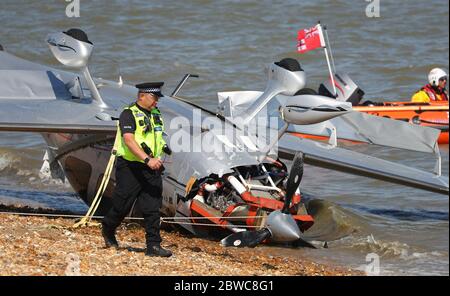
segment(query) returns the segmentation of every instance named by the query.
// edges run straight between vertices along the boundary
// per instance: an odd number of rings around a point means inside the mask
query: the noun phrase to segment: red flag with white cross
[[[300,53],[304,53],[317,48],[324,47],[325,47],[325,41],[323,35],[322,29],[320,24],[317,24],[317,25],[308,29],[303,29],[298,31],[297,41],[298,41],[297,47],[297,51]]]

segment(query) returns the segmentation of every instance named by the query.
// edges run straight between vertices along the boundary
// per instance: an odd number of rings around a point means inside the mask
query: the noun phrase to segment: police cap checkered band
[[[135,87],[139,89],[139,92],[144,93],[151,93],[156,95],[160,97],[164,96],[163,95],[161,92],[161,87],[162,87],[164,83],[162,82],[149,82],[147,83],[143,83],[135,85],[137,86]]]
[[[160,92],[162,90],[159,88],[143,88],[138,90],[141,92],[148,93],[150,93]]]

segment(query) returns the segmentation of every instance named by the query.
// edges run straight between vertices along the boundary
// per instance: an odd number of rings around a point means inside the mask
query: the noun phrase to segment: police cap
[[[161,88],[164,84],[164,82],[146,82],[148,83],[143,83],[135,85],[136,89],[137,87],[140,93],[149,93],[157,95],[159,97],[163,97],[163,95],[161,91]]]

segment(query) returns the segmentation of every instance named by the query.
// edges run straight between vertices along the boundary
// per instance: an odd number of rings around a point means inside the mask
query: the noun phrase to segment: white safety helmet
[[[445,77],[447,77],[447,73],[443,70],[439,68],[435,68],[431,70],[428,76],[428,79],[429,83],[433,86],[437,86],[440,78]]]

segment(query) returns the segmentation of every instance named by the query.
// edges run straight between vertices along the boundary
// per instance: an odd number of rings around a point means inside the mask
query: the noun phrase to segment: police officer
[[[105,217],[102,222],[102,233],[107,247],[118,247],[118,243],[115,237],[115,231],[128,213],[136,200],[144,218],[147,248],[145,255],[167,257],[171,256],[172,252],[161,247],[160,226],[160,215],[159,211],[162,204],[162,181],[161,174],[163,167],[160,157],[163,153],[170,154],[170,150],[162,137],[164,126],[159,109],[156,106],[159,99],[163,96],[161,92],[162,82],[136,84],[138,95],[137,101],[125,109],[120,115],[119,124],[121,136],[117,152],[116,175],[116,185],[112,200],[112,207]]]

